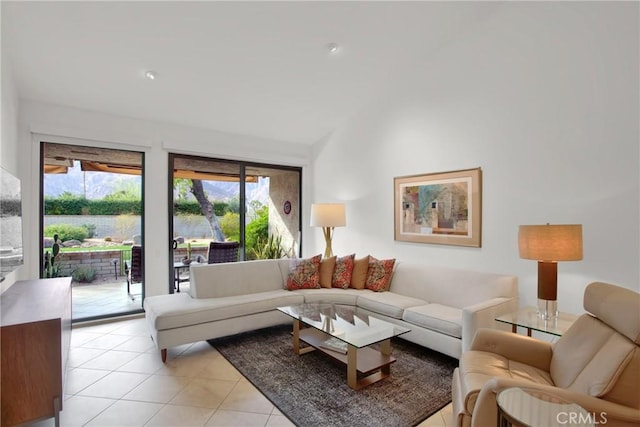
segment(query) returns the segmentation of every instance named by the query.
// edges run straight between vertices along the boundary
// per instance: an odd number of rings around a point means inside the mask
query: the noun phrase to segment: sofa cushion
[[[432,303],[437,303],[454,307],[462,308],[498,297],[513,298],[518,297],[517,277],[511,276],[431,266],[423,263],[419,264],[406,263],[402,262],[396,265],[390,285],[389,290],[405,295],[409,295],[427,300]]]
[[[462,390],[461,396],[466,396],[465,405],[465,409],[471,414],[473,412],[479,392],[483,385],[492,378],[496,377],[518,379],[551,386],[554,385],[548,372],[531,366],[512,361],[498,354],[480,351],[467,351],[460,356],[459,370],[460,386]]]
[[[428,304],[409,308],[404,311],[402,319],[407,322],[428,329],[449,335],[458,338],[462,338],[462,310],[460,309],[439,304]]]
[[[371,291],[366,290],[344,289],[336,289],[338,288],[327,289],[321,288],[323,289],[305,289],[296,291],[304,296],[304,303],[331,303],[355,306],[358,297],[364,293],[370,293]]]
[[[194,298],[215,298],[231,296],[282,289],[284,283],[279,264],[280,260],[258,260],[229,263],[207,264],[192,264],[190,268],[190,283],[189,294]],[[288,264],[289,260],[283,260]]]
[[[379,260],[373,257],[369,257],[369,260],[365,287],[370,290],[380,292],[388,290],[389,284],[395,263],[395,259]]]
[[[370,311],[398,319],[402,319],[403,312],[406,308],[416,306],[425,305],[425,301],[419,299],[390,292],[368,292],[360,295],[357,300],[357,306]]]
[[[366,282],[369,265],[369,255],[365,256],[365,257],[354,260],[354,266],[350,284],[349,287],[356,289],[365,289]]]
[[[350,255],[337,258],[332,280],[332,287],[345,289],[349,287],[351,280],[354,264],[355,253]]]
[[[291,259],[290,263],[289,272],[287,279],[286,286],[288,290],[319,288],[320,286],[320,274],[319,270],[321,258],[321,255],[317,255],[313,257],[304,259]]]
[[[189,326],[274,310],[281,306],[300,304],[304,301],[303,295],[283,290],[272,291],[221,298],[204,298],[195,299],[184,293],[156,296],[145,298],[144,304],[147,318],[157,330],[163,330]]]
[[[332,288],[332,278],[336,263],[336,255],[331,257],[322,259],[320,265],[320,286],[323,288]]]

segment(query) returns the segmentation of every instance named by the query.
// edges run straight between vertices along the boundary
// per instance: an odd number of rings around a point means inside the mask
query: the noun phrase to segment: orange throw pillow
[[[350,287],[354,289],[364,289],[367,277],[367,274],[369,266],[369,255],[355,260],[354,265],[353,271],[351,279]]]
[[[332,279],[336,263],[336,256],[332,256],[334,257],[326,258],[322,259],[320,265],[320,286],[323,288],[332,288]]]

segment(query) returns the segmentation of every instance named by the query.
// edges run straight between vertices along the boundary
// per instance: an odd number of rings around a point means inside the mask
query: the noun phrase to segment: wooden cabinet
[[[0,296],[1,304],[0,355],[1,413],[0,426],[11,426],[45,418],[56,417],[56,425],[59,425],[59,412],[62,408],[63,390],[71,329],[71,277],[17,282]]]

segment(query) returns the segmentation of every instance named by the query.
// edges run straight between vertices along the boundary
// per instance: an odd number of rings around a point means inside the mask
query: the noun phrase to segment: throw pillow
[[[286,283],[288,291],[289,290],[320,288],[319,275],[319,268],[321,259],[321,255],[318,255],[311,258],[305,259],[292,259],[290,263],[289,272]]]
[[[395,259],[383,260],[378,260],[373,257],[369,257],[369,264],[366,282],[366,288],[371,290],[380,292],[388,290],[390,280],[393,270]]]
[[[347,289],[351,283],[352,271],[353,271],[355,254],[353,254],[346,256],[337,258],[335,268],[333,273],[332,282],[332,288],[338,288]]]
[[[322,259],[320,265],[320,286],[323,288],[332,288],[332,279],[336,263],[336,256],[332,256],[334,257],[326,258]]]
[[[367,274],[369,266],[369,255],[362,258],[355,259],[354,263],[354,267],[351,280],[350,287],[356,289],[364,289],[367,277]]]

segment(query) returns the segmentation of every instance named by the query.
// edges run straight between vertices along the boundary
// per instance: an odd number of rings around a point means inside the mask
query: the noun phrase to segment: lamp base
[[[551,320],[556,319],[558,315],[557,304],[557,300],[552,300],[538,299],[538,317],[545,320]]]

